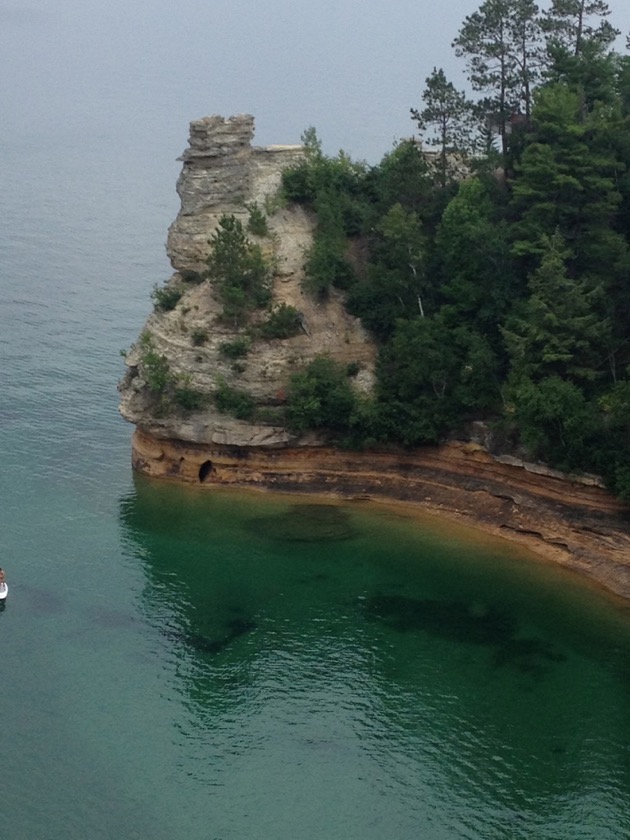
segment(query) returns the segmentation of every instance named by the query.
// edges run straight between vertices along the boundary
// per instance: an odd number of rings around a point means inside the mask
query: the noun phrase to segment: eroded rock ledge
[[[455,443],[403,453],[381,452],[349,453],[323,447],[278,448],[209,446],[158,438],[137,428],[133,438],[133,466],[137,471],[151,476],[174,479],[208,488],[219,485],[307,493],[333,494],[338,497],[411,502],[428,511],[459,520],[522,544],[540,555],[583,574],[615,594],[630,599],[630,509],[615,500],[594,480],[567,477],[538,465],[528,465],[515,459],[496,458],[475,443]]]

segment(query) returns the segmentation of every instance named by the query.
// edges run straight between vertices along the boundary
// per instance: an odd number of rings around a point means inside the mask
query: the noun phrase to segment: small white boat
[[[0,600],[3,600],[7,598],[8,592],[8,586],[5,582],[1,582],[0,585]]]

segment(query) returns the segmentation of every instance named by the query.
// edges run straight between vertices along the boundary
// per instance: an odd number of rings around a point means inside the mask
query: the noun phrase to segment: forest
[[[350,385],[356,369],[341,369],[328,358],[320,358],[290,380],[286,420],[294,429],[327,428],[343,447],[420,446],[460,434],[476,419],[486,422],[498,446],[566,471],[599,473],[617,496],[630,501],[630,56],[616,49],[620,35],[610,21],[610,9],[603,0],[555,0],[542,12],[532,0],[486,0],[462,25],[452,44],[466,71],[461,90],[437,67],[428,77],[419,103],[410,109],[414,137],[398,142],[375,167],[351,160],[344,152],[327,157],[313,127],[304,133],[308,159],[283,175],[284,198],[314,209],[318,222],[314,244],[306,256],[306,285],[311,293],[324,299],[333,287],[344,291],[348,310],[359,318],[378,342],[377,385],[372,398],[359,397]]]

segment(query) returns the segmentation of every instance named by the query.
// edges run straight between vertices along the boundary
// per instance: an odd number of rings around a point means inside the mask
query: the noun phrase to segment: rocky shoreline
[[[546,559],[586,576],[618,597],[630,598],[630,508],[613,498],[595,478],[571,477],[537,464],[529,464],[507,456],[493,456],[477,443],[453,442],[437,447],[428,447],[409,452],[376,451],[353,453],[320,446],[270,448],[211,445],[160,438],[138,428],[133,435],[132,462],[135,470],[146,475],[198,485],[206,489],[219,486],[331,495],[344,499],[364,499],[411,504],[421,510],[455,520],[521,544]]]

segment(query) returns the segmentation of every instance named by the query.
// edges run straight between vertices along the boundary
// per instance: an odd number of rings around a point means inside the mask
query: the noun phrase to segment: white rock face
[[[269,236],[255,239],[274,263],[273,293],[274,305],[283,302],[295,307],[302,315],[304,331],[291,339],[254,340],[250,353],[236,366],[219,351],[221,345],[239,338],[239,334],[218,320],[222,309],[209,282],[183,283],[184,293],[176,308],[168,312],[153,311],[145,325],[157,353],[165,357],[171,372],[189,387],[206,394],[208,406],[221,380],[251,396],[270,420],[251,424],[220,413],[212,407],[188,413],[173,408],[158,410],[143,377],[140,351],[135,346],[126,357],[128,372],[119,387],[121,398],[120,411],[124,418],[157,437],[193,442],[245,446],[278,447],[302,442],[281,425],[279,408],[285,399],[285,389],[291,374],[305,367],[317,355],[326,354],[343,364],[358,363],[361,371],[354,381],[358,389],[369,393],[374,383],[375,346],[357,319],[345,312],[341,294],[333,290],[328,300],[319,303],[302,290],[304,253],[311,246],[316,219],[297,204],[275,210],[282,171],[300,161],[306,152],[301,146],[252,147],[254,117],[242,115],[225,119],[214,115],[190,123],[190,146],[182,155],[183,167],[177,185],[182,207],[168,234],[167,251],[175,272],[169,283],[178,284],[192,272],[204,272],[210,251],[209,240],[223,214],[234,214],[246,226],[249,215],[246,204],[256,203],[261,210],[268,209]],[[200,345],[192,337],[204,333],[208,338]],[[264,317],[262,313],[253,317],[253,322]]]

